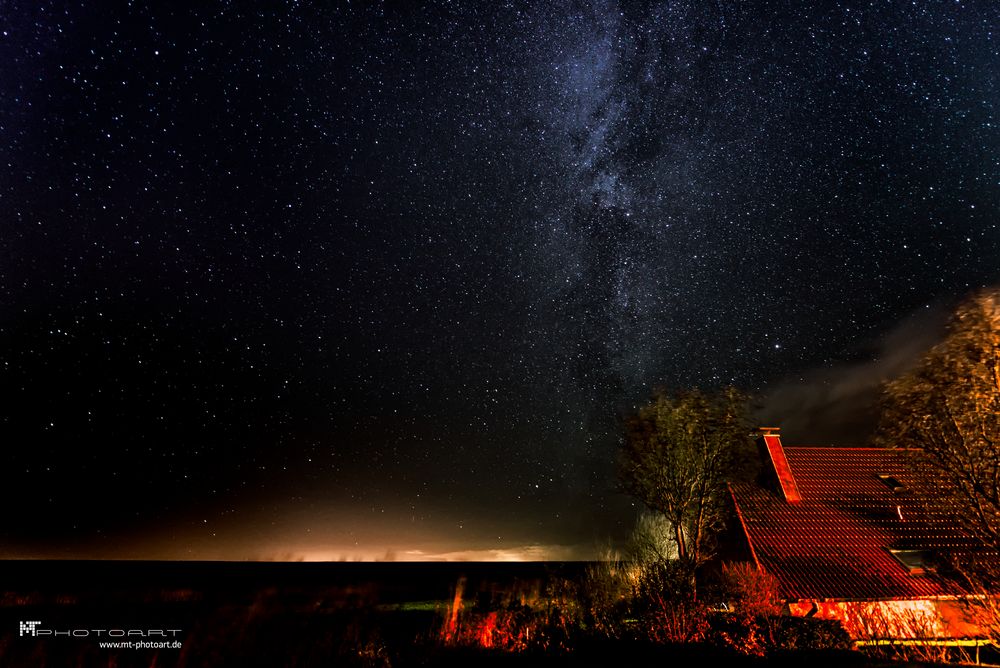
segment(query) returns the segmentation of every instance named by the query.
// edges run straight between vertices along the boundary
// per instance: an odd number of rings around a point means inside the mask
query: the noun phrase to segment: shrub
[[[768,573],[747,562],[722,563],[715,596],[726,603],[726,607],[739,614],[752,617],[777,615],[780,611],[780,595],[776,578]]]
[[[854,645],[850,637],[838,620],[827,620],[788,616],[771,617],[772,631],[776,647],[782,650],[796,651],[801,650],[854,650]]]

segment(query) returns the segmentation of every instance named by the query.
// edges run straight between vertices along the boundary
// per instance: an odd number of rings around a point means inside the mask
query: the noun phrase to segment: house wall
[[[900,640],[947,640],[982,636],[982,631],[972,618],[967,602],[959,599],[914,599],[910,600],[864,601],[795,601],[787,604],[786,610],[790,615],[839,620],[854,641]]]

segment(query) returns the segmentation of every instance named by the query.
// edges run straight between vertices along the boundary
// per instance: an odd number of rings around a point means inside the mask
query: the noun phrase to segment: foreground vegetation
[[[621,660],[661,662],[725,661],[727,665],[783,665],[788,662],[830,665],[877,665],[885,658],[858,653],[838,623],[781,616],[774,604],[773,583],[753,569],[731,565],[704,579],[695,599],[688,574],[678,570],[676,561],[650,563],[614,559],[534,578],[503,577],[505,565],[496,564],[496,578],[481,576],[417,586],[421,594],[439,590],[437,598],[400,597],[386,578],[317,586],[302,580],[237,586],[204,582],[194,587],[97,588],[79,592],[12,592],[0,597],[0,666],[114,666],[118,667],[341,666],[534,665],[578,666],[609,665]],[[180,649],[102,649],[94,639],[19,638],[17,620],[36,619],[55,627],[121,620],[136,624],[173,625],[183,630]],[[426,572],[420,565],[386,564],[383,571],[397,580],[400,573],[419,581]]]

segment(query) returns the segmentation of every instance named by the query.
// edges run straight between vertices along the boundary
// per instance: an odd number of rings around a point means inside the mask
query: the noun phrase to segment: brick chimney
[[[788,503],[796,503],[801,501],[801,497],[781,443],[780,434],[780,429],[775,427],[759,427],[760,436],[757,442],[762,462],[762,469],[761,473],[762,483],[777,493]]]

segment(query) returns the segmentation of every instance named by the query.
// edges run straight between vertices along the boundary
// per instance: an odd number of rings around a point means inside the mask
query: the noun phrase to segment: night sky
[[[864,402],[857,397],[914,356],[947,308],[970,290],[1000,281],[1000,7],[988,2],[754,3],[669,2],[201,3],[25,2],[0,4],[0,499],[0,556],[273,559],[581,557],[628,531],[636,508],[613,485],[620,416],[658,386],[715,388],[732,383],[758,396],[759,414],[784,426],[791,442],[864,438]]]

